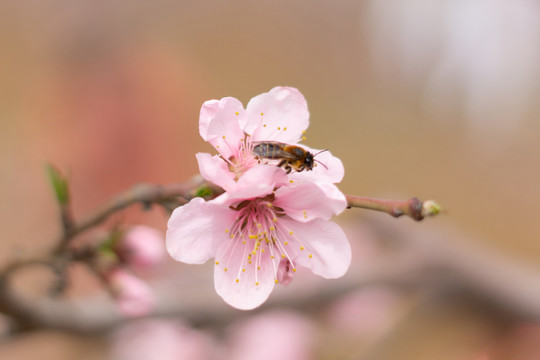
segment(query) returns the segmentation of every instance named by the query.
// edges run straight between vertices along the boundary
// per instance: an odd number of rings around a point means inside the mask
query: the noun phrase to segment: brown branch
[[[54,253],[58,253],[62,252],[74,237],[83,232],[100,224],[113,214],[126,208],[134,204],[140,203],[147,206],[156,203],[163,203],[167,204],[172,200],[182,197],[188,199],[194,196],[194,191],[201,186],[210,186],[201,177],[195,177],[191,182],[184,184],[156,185],[148,184],[139,184],[117,195],[108,201],[88,216],[75,224],[70,233],[61,237],[58,242],[58,246],[55,248]]]
[[[417,221],[421,220],[427,216],[434,216],[440,212],[440,208],[438,204],[431,200],[425,201],[423,202],[414,197],[406,201],[386,200],[364,197],[350,195],[346,195],[348,205],[348,209],[354,207],[385,212],[396,218],[401,216],[406,215]]]

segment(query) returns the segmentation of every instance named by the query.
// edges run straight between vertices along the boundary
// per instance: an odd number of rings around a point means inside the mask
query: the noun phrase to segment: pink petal
[[[239,147],[240,143],[244,138],[244,133],[238,125],[238,118],[244,114],[244,109],[240,101],[231,97],[227,97],[220,100],[210,100],[205,102],[201,108],[199,124],[199,129],[201,137],[213,145],[223,157],[227,159],[235,155]]]
[[[287,249],[293,253],[293,262],[298,265],[311,269],[312,272],[325,278],[337,278],[343,275],[349,267],[351,260],[351,248],[345,234],[339,225],[329,221],[321,220],[315,220],[305,223],[298,222],[286,217],[280,218],[280,223],[294,233],[296,244]]]
[[[291,186],[281,187],[275,191],[275,198],[274,205],[283,208],[287,215],[298,221],[303,222],[310,221],[315,218],[321,218],[327,220],[343,211],[347,205],[346,198],[336,186],[330,183],[316,183],[304,182]]]
[[[241,200],[250,199],[258,197],[263,197],[273,192],[275,187],[286,182],[287,176],[283,169],[269,165],[257,165],[246,171],[234,185],[227,189],[227,195],[230,200]]]
[[[193,264],[202,264],[215,255],[216,246],[219,242],[228,239],[227,235],[225,231],[234,221],[235,213],[228,208],[212,203],[206,202],[201,198],[194,198],[189,203],[174,210],[168,222],[168,228],[166,236],[166,246],[169,253],[175,260]]]
[[[198,162],[200,174],[204,179],[217,185],[226,190],[234,186],[236,183],[234,179],[235,174],[230,171],[227,163],[219,156],[213,156],[207,153],[197,153],[196,156]]]
[[[240,239],[230,239],[220,246],[216,255],[216,263],[214,275],[215,287],[216,291],[229,305],[242,310],[249,310],[260,306],[269,296],[275,285],[274,272],[272,262],[268,251],[260,254],[259,270],[254,259],[250,265],[247,259],[249,253],[253,250],[252,243],[248,242],[245,245]]]
[[[294,180],[303,180],[315,182],[323,182],[340,183],[344,176],[344,168],[340,159],[332,155],[330,151],[323,151],[303,146],[302,147],[314,155],[315,163],[313,168],[311,171],[293,172],[288,176]]]
[[[289,87],[275,87],[267,93],[264,93],[251,99],[246,108],[246,113],[253,125],[244,127],[247,132],[253,129],[252,136],[253,141],[276,141],[293,144],[299,141],[309,124],[309,113],[307,108],[307,104],[304,97],[297,89]]]

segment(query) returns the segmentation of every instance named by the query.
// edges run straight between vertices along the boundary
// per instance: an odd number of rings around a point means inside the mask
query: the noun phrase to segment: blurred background
[[[411,233],[424,226],[434,231],[467,233],[478,245],[540,271],[540,250],[538,217],[540,164],[540,0],[362,0],[226,1],[140,0],[122,1],[0,0],[0,224],[1,228],[0,263],[22,253],[49,250],[60,229],[55,201],[43,167],[49,161],[69,174],[75,215],[82,216],[117,193],[139,182],[171,183],[188,181],[198,171],[194,153],[213,151],[198,135],[198,112],[203,101],[232,95],[246,104],[250,98],[279,85],[297,87],[307,99],[311,116],[306,145],[329,149],[345,163],[346,175],[340,187],[347,194],[402,199],[413,196],[436,199],[446,210],[440,217],[412,225],[409,219],[396,220],[354,208],[336,220],[345,227],[355,252],[352,262],[369,263],[387,249],[380,221],[387,221]],[[38,331],[1,340],[0,358],[83,359],[137,359],[149,349],[169,349],[179,359],[257,359],[252,351],[281,343],[282,359],[540,359],[540,324],[526,319],[510,325],[475,305],[440,297],[418,300],[418,293],[377,285],[348,294],[322,307],[300,311],[284,307],[252,314],[238,311],[226,325],[194,328],[182,319],[145,320],[95,337],[51,331]],[[197,291],[215,299],[216,306],[226,308],[213,290],[211,266],[187,267],[171,262],[145,276],[152,278],[204,272],[208,279],[196,283],[197,289],[176,289],[181,297]],[[100,285],[82,269],[75,268],[68,299],[100,293]],[[147,212],[131,209],[116,220],[150,225],[165,231],[167,216],[158,209]],[[40,274],[33,274],[25,282],[28,293],[46,294]],[[293,293],[297,280],[282,291]],[[180,340],[201,346],[178,346]]]

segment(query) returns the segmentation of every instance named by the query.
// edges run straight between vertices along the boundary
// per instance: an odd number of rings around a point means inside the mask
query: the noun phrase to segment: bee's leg
[[[277,167],[281,167],[287,163],[287,160],[282,160],[278,163]]]
[[[303,163],[302,165],[298,167],[297,172],[300,172],[304,170],[305,169],[305,165]]]
[[[292,170],[291,166],[290,165],[286,165],[284,168],[286,172],[286,174],[289,174]]]

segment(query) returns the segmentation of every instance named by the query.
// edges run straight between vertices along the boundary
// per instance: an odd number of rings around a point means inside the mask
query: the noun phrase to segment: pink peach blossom
[[[207,153],[200,153],[196,155],[201,175],[207,180],[214,183],[226,190],[236,186],[235,182],[249,169],[259,164],[252,153],[254,144],[271,141],[278,142],[300,146],[313,154],[321,151],[298,144],[309,124],[309,114],[306,101],[301,93],[296,89],[288,87],[276,87],[267,92],[252,98],[245,109],[239,100],[231,97],[227,97],[220,100],[209,100],[203,104],[200,114],[199,129],[201,137],[212,145],[218,151],[219,155],[213,156]],[[341,161],[328,151],[323,151],[315,158],[326,166],[314,166],[313,171],[293,172],[289,177],[294,181],[306,180],[338,183],[343,178],[344,170]]]
[[[110,355],[110,360],[149,360],[153,359],[166,360],[179,360],[183,359],[196,360],[208,360],[215,359],[215,355],[217,346],[212,338],[204,332],[194,329],[179,321],[174,321],[151,319],[146,319],[133,322],[130,322],[118,330],[113,334]]]
[[[251,317],[245,320],[236,322],[229,328],[228,349],[227,359],[242,360],[271,360],[275,359],[284,360],[306,360],[314,358],[317,341],[317,330],[313,323],[307,318],[298,313],[282,310],[276,310]]]
[[[121,312],[128,316],[141,316],[149,314],[153,309],[155,305],[155,298],[154,293],[150,287],[142,280],[126,271],[118,267],[112,269],[103,276],[109,282],[118,307]]]
[[[292,273],[298,265],[311,269],[313,273],[326,278],[336,278],[342,276],[350,265],[351,249],[345,234],[338,225],[328,220],[346,208],[345,196],[332,183],[289,182],[283,169],[268,165],[258,165],[247,170],[232,188],[210,202],[197,197],[174,211],[168,223],[166,242],[168,252],[175,260],[195,264],[205,263],[211,257],[215,257],[215,287],[218,294],[231,306],[241,309],[253,309],[264,302],[280,279],[290,281],[289,277],[278,271],[281,260],[288,260]]]
[[[253,145],[265,141],[275,141],[297,145],[309,123],[309,115],[305,99],[297,89],[286,87],[278,87],[251,99],[246,108],[235,98],[205,101],[201,110],[199,128],[202,138],[215,147],[219,155],[197,154],[200,172],[205,179],[223,188],[225,193],[209,202],[196,198],[173,212],[169,221],[166,242],[167,251],[175,260],[195,264],[205,263],[209,258],[215,257],[215,287],[218,294],[229,304],[240,309],[252,309],[263,303],[268,297],[277,282],[289,283],[297,266],[309,268],[313,273],[328,278],[335,278],[343,275],[349,266],[351,257],[350,246],[341,228],[328,220],[346,208],[346,198],[334,184],[342,180],[344,173],[342,162],[327,151],[320,153],[320,161],[325,164],[310,171],[286,173],[284,169],[256,158],[252,152]],[[316,150],[304,147],[315,154]]]
[[[142,267],[146,267],[155,266],[163,260],[165,254],[164,235],[159,231],[151,227],[139,225],[133,227],[128,230],[115,246],[115,249],[120,258],[131,265]]]

